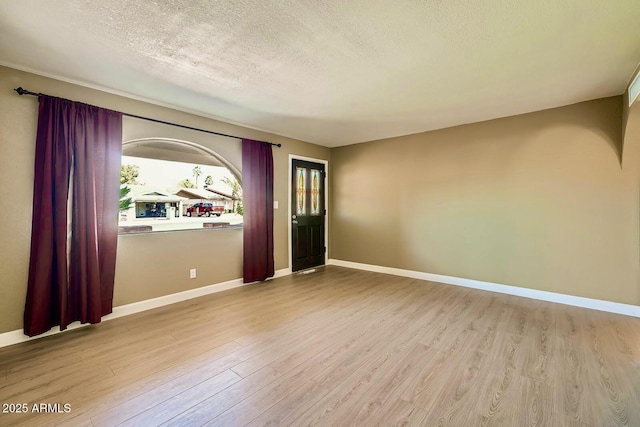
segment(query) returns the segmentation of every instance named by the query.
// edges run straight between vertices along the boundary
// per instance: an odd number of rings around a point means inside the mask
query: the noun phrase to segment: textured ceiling
[[[327,146],[337,146],[424,131],[555,107],[595,98],[621,94],[640,59],[640,0],[306,0],[233,0],[212,2],[189,0],[1,0],[0,5],[0,63],[115,91],[124,92],[212,117]]]

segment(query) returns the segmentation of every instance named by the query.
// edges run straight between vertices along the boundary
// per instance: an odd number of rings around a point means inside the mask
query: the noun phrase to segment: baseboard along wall
[[[380,273],[425,280],[435,282],[494,292],[540,300],[625,315],[636,317],[640,317],[640,306],[631,305],[603,300],[594,299],[520,287],[455,277],[394,268],[334,259],[330,259],[327,264],[332,265]]]
[[[235,279],[229,281],[223,282],[172,294],[116,307],[115,306],[112,313],[102,318],[102,321],[106,321],[183,301],[251,284],[244,284],[242,279]],[[19,343],[41,338],[87,326],[90,325],[77,322],[68,325],[66,331],[60,331],[59,327],[54,328],[43,334],[34,337],[30,337],[24,334],[23,329],[0,333],[0,348]],[[291,269],[282,269],[276,271],[273,279],[291,274]]]
[[[429,281],[523,297],[625,315],[636,317],[640,317],[640,306],[626,304],[563,294],[495,283],[395,268],[334,259],[329,259],[326,265],[331,265]],[[129,304],[113,308],[113,312],[101,320],[106,321],[187,300],[247,285],[243,283],[241,278],[229,281]],[[36,337],[28,337],[20,330],[11,331],[0,334],[0,348],[11,345],[60,333],[59,328],[55,328]],[[285,276],[291,274],[291,269],[282,269],[275,272],[274,278]],[[67,331],[88,325],[75,322],[68,326]]]

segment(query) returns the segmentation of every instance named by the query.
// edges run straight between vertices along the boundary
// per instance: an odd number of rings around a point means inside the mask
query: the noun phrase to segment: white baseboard
[[[447,284],[529,298],[602,311],[626,315],[640,318],[640,306],[631,305],[608,301],[575,296],[533,289],[468,279],[421,272],[340,260],[330,259],[327,264],[338,266],[405,277],[413,278]]]
[[[290,268],[286,268],[284,269],[283,269],[275,271],[275,273],[272,279],[278,278],[281,277],[293,274]],[[272,280],[271,279],[267,279],[270,280]]]
[[[532,289],[442,275],[353,262],[334,259],[329,259],[326,265],[332,265],[430,281],[517,296],[620,314],[636,317],[640,317],[640,306],[631,305],[613,302]],[[199,297],[243,286],[242,278],[229,281],[125,305],[114,308],[113,312],[101,320],[105,321]],[[0,333],[0,348],[11,345],[60,333],[59,328],[55,328],[45,333],[34,337],[25,336],[22,330],[18,330]],[[282,277],[291,274],[291,269],[276,270],[274,278]],[[75,322],[68,326],[67,331],[72,330],[89,325]]]
[[[115,306],[112,313],[102,318],[102,321],[106,321],[183,301],[243,286],[249,284],[244,284],[242,279],[235,279],[228,281],[206,286],[138,302],[116,307]],[[24,334],[22,329],[0,333],[0,348],[7,346],[72,330],[89,325],[78,322],[74,322],[69,325],[65,331],[60,331],[59,327],[54,328],[47,332],[34,337],[30,337]],[[273,278],[276,278],[292,274],[290,269],[276,270]]]

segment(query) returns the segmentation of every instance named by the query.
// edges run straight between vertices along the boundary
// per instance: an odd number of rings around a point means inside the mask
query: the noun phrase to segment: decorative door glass
[[[311,169],[311,199],[310,214],[316,216],[321,215],[320,208],[320,202],[319,198],[321,181],[321,173],[319,170]]]
[[[306,168],[296,167],[296,211],[297,215],[306,215]]]

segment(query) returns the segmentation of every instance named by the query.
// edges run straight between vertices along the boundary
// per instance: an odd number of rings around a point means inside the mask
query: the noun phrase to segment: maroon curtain
[[[242,178],[244,217],[243,222],[243,282],[247,283],[264,280],[274,275],[273,238],[273,161],[271,145],[263,142],[242,139]]]
[[[99,323],[102,316],[112,311],[113,288],[117,239],[117,221],[119,194],[119,173],[122,143],[122,118],[121,113],[63,99],[40,95],[36,149],[30,267],[24,317],[24,333],[30,336],[38,335],[57,325],[63,330],[72,322],[79,320],[83,323]],[[67,212],[70,198],[71,212]]]

